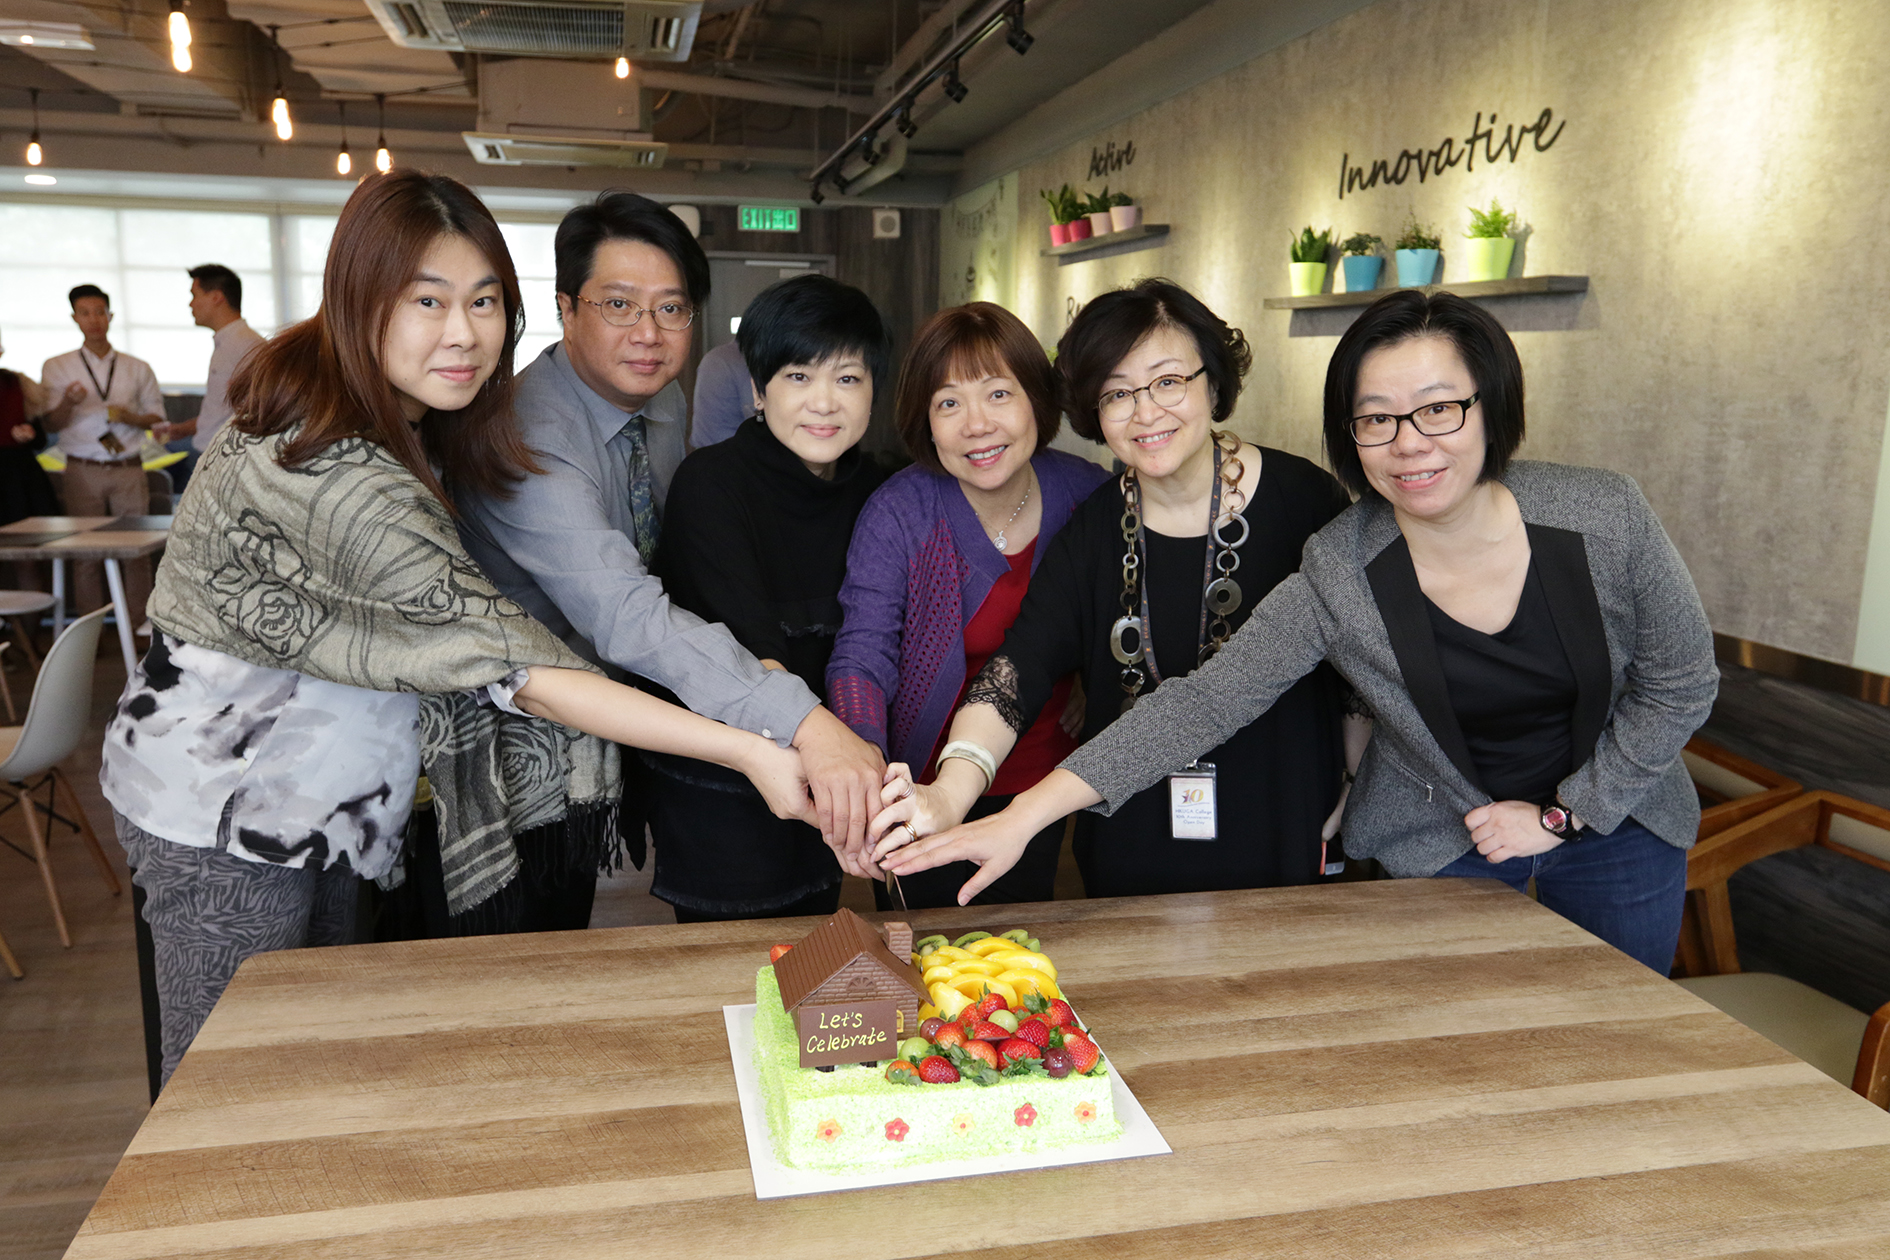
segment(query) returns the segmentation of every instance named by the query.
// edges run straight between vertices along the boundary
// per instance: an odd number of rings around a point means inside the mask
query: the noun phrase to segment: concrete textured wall
[[[1688,561],[1717,630],[1827,659],[1862,663],[1890,653],[1860,639],[1860,609],[1884,598],[1864,588],[1890,388],[1890,239],[1882,225],[1890,194],[1890,8],[1877,0],[1382,0],[959,199],[943,214],[940,297],[1001,300],[1053,344],[1077,303],[1144,275],[1165,274],[1190,287],[1251,338],[1256,361],[1233,426],[1245,436],[1316,458],[1323,371],[1346,316],[1263,310],[1262,299],[1287,292],[1287,235],[1307,223],[1393,237],[1411,209],[1444,235],[1446,284],[1470,207],[1498,197],[1528,225],[1517,273],[1591,276],[1586,296],[1504,300],[1491,306],[1513,331],[1529,378],[1529,457],[1611,467],[1637,476]],[[1173,230],[1163,247],[1065,266],[1039,256],[1049,225],[1039,188],[1105,183],[1089,176],[1092,149],[1134,143],[1134,162],[1106,177]],[[1357,166],[1468,135],[1479,112],[1505,126],[1533,122],[1546,107],[1565,128],[1546,152],[1525,141],[1520,155],[1339,196],[1342,154]]]

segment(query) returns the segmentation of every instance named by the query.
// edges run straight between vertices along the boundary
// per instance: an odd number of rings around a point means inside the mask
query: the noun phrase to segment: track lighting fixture
[[[352,159],[347,141],[345,106],[345,101],[337,102],[340,117],[341,141],[336,160],[337,173],[344,177],[350,175],[352,170]]]
[[[193,68],[190,50],[192,35],[189,22],[183,10],[183,0],[170,0],[168,24],[172,64],[179,73],[187,73]]]
[[[895,127],[901,135],[909,138],[916,134],[918,127],[912,118],[910,103],[901,107],[894,119]]]
[[[40,136],[38,109],[39,88],[29,88],[31,98],[33,118],[33,127],[25,155],[27,163],[32,166],[40,166],[43,162],[43,153]]]
[[[961,79],[958,59],[954,59],[946,75],[942,89],[945,95],[956,104],[962,102],[968,94],[968,89]]]
[[[1026,54],[1034,42],[1034,37],[1023,28],[1024,0],[1018,0],[1007,10],[1005,15],[1009,28],[1007,35],[1007,43],[1019,55]]]
[[[810,199],[815,205],[819,205],[823,202],[825,198],[818,183],[817,183],[810,189]]]
[[[384,174],[391,170],[393,163],[385,138],[385,94],[376,94],[375,98],[379,115],[379,130],[375,163],[376,170]]]

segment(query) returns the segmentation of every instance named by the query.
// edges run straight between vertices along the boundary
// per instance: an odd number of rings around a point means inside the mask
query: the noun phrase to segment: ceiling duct
[[[586,3],[568,0],[364,0],[393,43],[409,48],[443,51],[549,57],[612,59],[622,55],[634,61],[688,61],[702,7],[701,0],[619,0],[615,3]]]
[[[600,166],[647,169],[659,169],[664,166],[668,144],[647,140],[613,140],[573,137],[464,132],[463,137],[475,161],[487,165],[516,166],[534,165],[573,166]]]

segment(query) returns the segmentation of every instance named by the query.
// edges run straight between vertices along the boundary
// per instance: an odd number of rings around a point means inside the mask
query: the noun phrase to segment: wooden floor
[[[52,1260],[62,1255],[147,1111],[147,1091],[129,895],[112,898],[73,836],[63,832],[54,837],[54,863],[75,945],[69,951],[60,947],[37,875],[27,861],[0,847],[0,925],[28,974],[22,982],[0,977],[0,1260]],[[1706,733],[1734,749],[1805,781],[1890,805],[1890,713],[1729,667],[1726,688]],[[105,722],[125,681],[115,639],[108,635],[97,664],[91,729],[65,768],[124,879],[122,855],[110,838],[109,813],[97,788],[98,749]],[[669,907],[648,895],[648,869],[601,883],[592,926],[611,927],[674,922]],[[1057,886],[1059,899],[1081,895],[1067,847]],[[871,908],[871,889],[850,879],[842,900],[857,909]],[[17,812],[0,816],[0,839],[22,842],[23,830]],[[31,687],[30,675],[15,673],[8,680],[22,710]]]

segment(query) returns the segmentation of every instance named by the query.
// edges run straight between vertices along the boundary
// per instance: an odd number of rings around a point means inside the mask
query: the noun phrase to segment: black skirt
[[[650,770],[649,823],[656,856],[651,894],[677,907],[711,916],[748,917],[779,910],[831,888],[837,898],[842,873],[833,854],[815,828],[799,821],[778,819],[743,775],[708,762],[647,752],[641,755]]]

